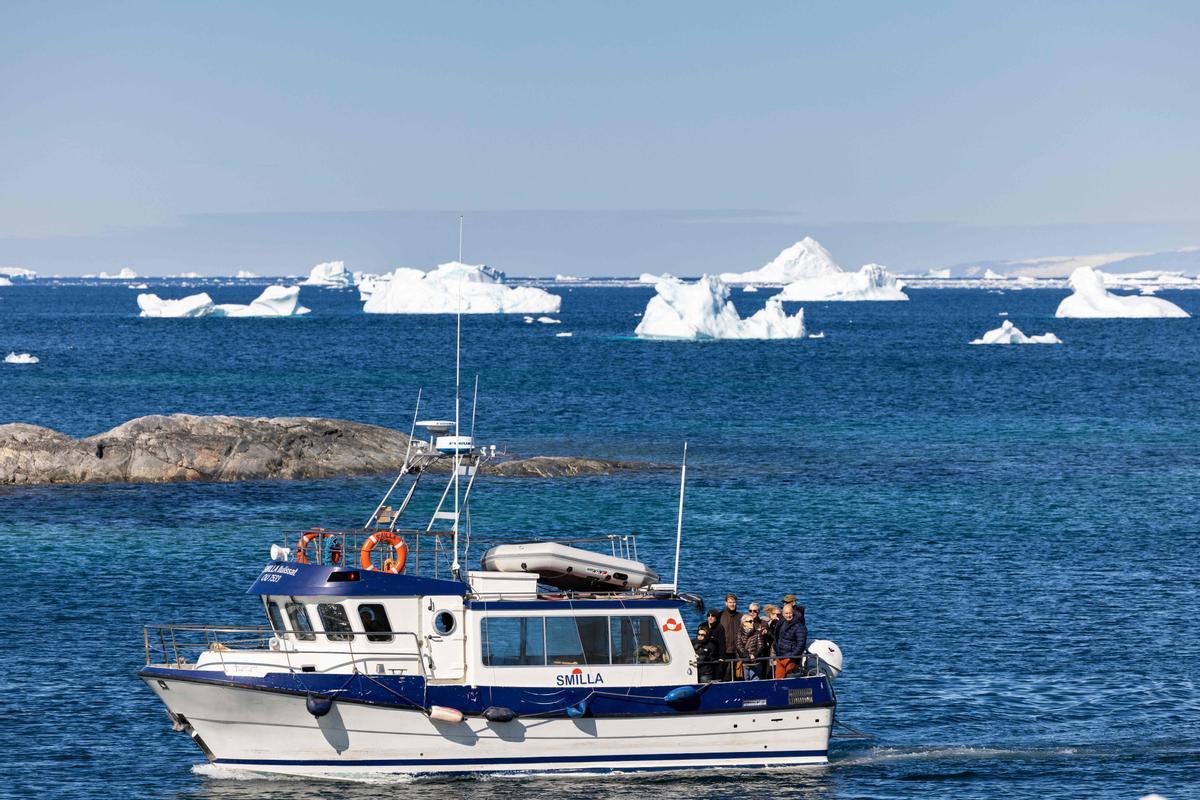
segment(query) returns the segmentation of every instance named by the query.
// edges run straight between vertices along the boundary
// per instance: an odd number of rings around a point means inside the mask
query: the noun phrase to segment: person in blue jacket
[[[801,668],[806,650],[808,634],[803,607],[790,604],[784,606],[782,619],[777,627],[775,646],[776,659],[775,668],[775,678],[780,679]]]

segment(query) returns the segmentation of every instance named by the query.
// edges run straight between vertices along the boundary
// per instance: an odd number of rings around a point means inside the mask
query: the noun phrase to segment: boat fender
[[[504,707],[496,707],[492,706],[487,708],[483,713],[483,717],[490,722],[509,722],[515,719],[517,715],[512,709]]]
[[[573,719],[578,719],[584,717],[588,712],[588,704],[587,700],[584,700],[579,703],[566,708],[567,715]]]
[[[329,713],[333,706],[334,698],[332,697],[308,693],[306,697],[306,707],[309,713],[316,718],[322,717]]]
[[[429,713],[429,717],[434,720],[458,724],[463,721],[463,714],[459,710],[447,707],[434,705],[430,707]]]
[[[699,689],[695,686],[686,685],[688,686],[680,686],[672,690],[665,695],[665,701],[669,704],[678,704],[696,697],[699,693]]]

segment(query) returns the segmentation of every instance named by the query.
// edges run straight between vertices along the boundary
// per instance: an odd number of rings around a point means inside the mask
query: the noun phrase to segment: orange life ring
[[[369,571],[375,570],[371,557],[371,553],[376,545],[382,542],[392,547],[392,557],[385,559],[382,566],[382,571],[398,574],[403,573],[406,563],[408,548],[403,538],[388,530],[380,530],[371,535],[364,543],[360,551],[360,565],[362,569]]]
[[[297,543],[296,561],[304,565],[310,563],[307,551],[309,544],[316,538],[324,539],[334,537],[335,534],[327,532],[321,528],[315,528],[302,534]],[[339,565],[341,561],[341,549],[335,541],[335,546],[331,549],[330,560],[333,565]]]

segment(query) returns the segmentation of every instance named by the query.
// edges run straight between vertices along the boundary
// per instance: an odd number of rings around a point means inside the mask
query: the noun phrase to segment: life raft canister
[[[405,567],[408,549],[403,538],[388,530],[380,530],[371,535],[364,543],[360,551],[360,566],[363,570],[372,571],[376,570],[371,558],[371,553],[377,544],[382,543],[389,545],[392,549],[392,556],[384,560],[381,571],[397,574],[403,573]]]
[[[307,551],[309,544],[315,539],[323,539],[335,537],[335,534],[327,532],[322,528],[315,528],[302,534],[297,542],[296,557],[298,563],[305,564],[310,563]],[[341,548],[336,541],[334,546],[330,551],[330,562],[334,565],[341,565]]]

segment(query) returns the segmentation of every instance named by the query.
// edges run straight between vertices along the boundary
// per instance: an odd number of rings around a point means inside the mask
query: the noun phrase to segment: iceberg
[[[138,289],[142,290],[150,288],[147,283],[140,283],[138,284],[130,284],[126,287],[132,289]]]
[[[208,293],[200,293],[175,300],[163,299],[154,294],[139,294],[137,300],[142,317],[181,318],[188,317],[276,317],[303,315],[311,311],[298,303],[299,286],[267,286],[264,291],[248,305],[236,304],[214,304]]]
[[[241,279],[246,280],[251,279],[255,279],[259,277],[257,274],[251,271],[243,270],[239,270],[235,275],[235,279]]]
[[[1001,274],[996,272],[990,268],[987,268],[982,277],[985,280],[1006,280],[1007,276]]]
[[[232,304],[220,304],[215,306],[211,316],[244,317],[276,317],[295,316],[310,313],[310,309],[300,305],[298,301],[300,286],[291,286],[273,285],[265,288],[263,292],[248,305]]]
[[[31,280],[36,278],[37,273],[32,270],[15,267],[0,267],[0,275],[9,278],[14,278],[26,280]]]
[[[333,261],[319,264],[312,268],[308,277],[302,285],[318,286],[332,288],[346,288],[354,284],[354,276],[346,269],[343,261]]]
[[[560,283],[580,282],[586,280],[584,277],[560,274],[556,274],[554,277],[555,282]]]
[[[504,274],[485,265],[471,265],[450,261],[428,272],[402,267],[382,277],[372,293],[365,300],[363,310],[368,313],[417,314],[452,313],[476,314],[483,313],[548,314],[558,313],[562,298],[535,287],[513,287],[506,284]]]
[[[39,363],[39,358],[29,353],[19,353],[11,352],[5,357],[4,362],[9,364],[28,365]]]
[[[1061,301],[1056,312],[1056,317],[1063,318],[1185,318],[1191,316],[1177,305],[1157,297],[1142,295],[1116,295],[1106,290],[1103,274],[1090,267],[1079,267],[1070,275],[1069,284],[1074,293]]]
[[[1041,335],[1028,336],[1014,326],[1010,320],[1005,320],[999,328],[988,331],[981,338],[970,341],[971,345],[1002,344],[1062,344],[1061,340],[1053,333],[1047,332]]]
[[[8,278],[0,275],[0,287],[12,286],[13,282]]]
[[[753,293],[758,292],[758,287],[753,284],[748,284],[743,287],[742,291],[745,293]]]
[[[721,273],[720,278],[725,284],[787,284],[799,280],[841,273],[842,269],[823,246],[812,237],[807,237],[785,249],[773,260],[759,269],[741,273]]]
[[[544,324],[561,324],[560,320],[547,316],[541,316],[537,318],[537,322]]]
[[[573,332],[560,332],[555,334],[555,338],[568,338],[573,336]]]
[[[638,279],[638,283],[655,285],[662,280],[676,281],[679,279],[668,273],[664,273],[660,275],[646,272],[641,274]]]
[[[353,276],[355,284],[359,290],[360,302],[364,302],[389,281],[390,275],[380,275],[372,273],[354,272]]]
[[[863,265],[857,273],[845,272],[831,273],[795,281],[787,285],[775,298],[784,301],[908,301],[908,297],[902,290],[904,285],[883,266],[876,264]]]
[[[662,279],[655,285],[656,295],[650,299],[635,333],[639,338],[689,340],[712,339],[792,339],[805,337],[803,308],[790,317],[785,313],[781,302],[775,298],[768,299],[765,307],[750,317],[742,320],[729,297],[730,291],[720,278],[706,275],[694,283],[685,283],[672,279]]]
[[[201,293],[178,299],[163,299],[153,293],[145,293],[137,295],[137,301],[141,317],[181,318],[186,317],[200,317],[210,315],[214,307],[211,297],[206,293]]]
[[[175,278],[190,279],[199,279],[204,277],[203,275],[194,271],[190,271],[171,276]]]
[[[106,280],[135,280],[139,277],[135,271],[127,267],[121,269],[118,273],[114,275],[103,271],[99,273],[98,278]]]

